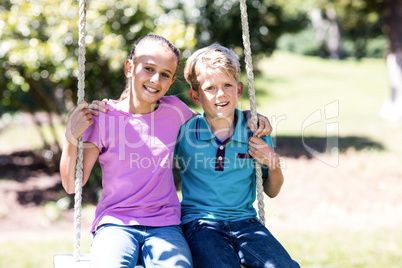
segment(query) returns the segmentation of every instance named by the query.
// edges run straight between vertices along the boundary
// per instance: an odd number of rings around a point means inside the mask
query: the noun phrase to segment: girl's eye
[[[170,78],[170,75],[166,73],[162,73],[161,75],[165,78]]]
[[[145,67],[145,70],[149,72],[152,72],[153,70],[153,68],[149,67]]]
[[[206,90],[209,91],[214,89],[214,87],[212,86],[208,87],[207,86]]]

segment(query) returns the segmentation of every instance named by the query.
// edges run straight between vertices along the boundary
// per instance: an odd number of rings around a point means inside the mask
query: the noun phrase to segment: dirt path
[[[295,158],[284,158],[284,172],[286,181],[279,196],[273,199],[266,198],[266,221],[269,228],[278,231],[315,231],[326,230],[330,228],[344,228],[352,230],[374,229],[389,226],[400,226],[402,222],[402,171],[400,167],[400,161],[390,156],[375,153],[365,154],[350,152],[340,156],[338,167],[332,167],[316,159]],[[58,173],[49,174],[42,171],[31,171],[30,176],[25,176],[23,180],[8,180],[0,179],[0,240],[13,239],[50,239],[71,237],[73,232],[73,210],[63,211],[55,209],[55,201],[66,195],[60,189],[60,178]],[[83,222],[82,229],[84,235],[89,235],[87,231],[93,218],[93,208],[83,212]],[[47,202],[46,206],[39,205]]]

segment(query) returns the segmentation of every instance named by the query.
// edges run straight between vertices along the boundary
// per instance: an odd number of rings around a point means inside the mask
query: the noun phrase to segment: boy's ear
[[[196,104],[200,104],[199,96],[197,91],[191,88],[188,90],[188,94],[192,101]]]
[[[239,82],[238,85],[237,94],[237,98],[240,98],[242,95],[244,86],[242,82]]]
[[[131,78],[132,76],[132,72],[134,65],[132,60],[131,59],[127,59],[125,62],[125,67],[124,71],[126,78]]]

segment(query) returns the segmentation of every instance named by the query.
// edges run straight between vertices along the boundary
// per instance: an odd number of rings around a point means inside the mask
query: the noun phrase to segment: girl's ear
[[[240,82],[238,83],[237,94],[237,98],[241,98],[243,91],[244,86],[242,82]]]
[[[176,76],[173,76],[172,81],[170,85],[172,85],[176,79]]]
[[[124,71],[126,78],[131,78],[132,76],[134,64],[133,65],[133,60],[129,59],[128,58],[125,62],[125,67]]]
[[[191,89],[188,90],[188,94],[192,101],[196,104],[200,104],[199,96],[197,91],[191,88]]]

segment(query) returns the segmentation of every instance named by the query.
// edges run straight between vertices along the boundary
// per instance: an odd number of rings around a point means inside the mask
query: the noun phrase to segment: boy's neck
[[[234,114],[233,116],[229,117],[221,118],[206,118],[209,125],[213,134],[220,140],[223,141],[232,136],[233,136],[235,129],[237,119]]]

